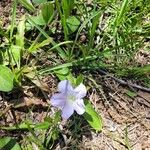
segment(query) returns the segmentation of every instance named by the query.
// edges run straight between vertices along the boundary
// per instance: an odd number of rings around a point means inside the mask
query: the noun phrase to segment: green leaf
[[[10,69],[5,66],[0,65],[0,91],[8,92],[12,90],[13,88],[13,81],[14,77],[13,74]]]
[[[68,68],[64,67],[64,68],[54,71],[57,76],[60,80],[65,80],[68,75],[70,74],[70,70]]]
[[[96,29],[99,23],[99,20],[101,13],[97,14],[92,20],[92,26],[90,34],[90,41],[89,43],[92,47],[94,43],[94,36],[96,32]]]
[[[54,115],[53,125],[57,125],[61,120],[61,111],[57,111]]]
[[[22,49],[24,46],[24,41],[25,27],[25,16],[22,16],[21,20],[18,25],[17,30],[16,41],[16,45],[21,47]]]
[[[41,4],[41,8],[43,19],[44,19],[47,24],[49,20],[53,14],[54,11],[53,4],[49,2]]]
[[[33,0],[33,3],[37,4],[41,4],[47,2],[47,0]]]
[[[74,16],[72,16],[68,18],[66,22],[69,29],[70,29],[70,33],[71,33],[75,32],[78,28],[80,24],[80,21]]]
[[[0,138],[0,149],[3,150],[21,150],[20,146],[19,145],[16,140],[17,139],[14,139],[10,137],[3,137],[5,138]]]
[[[116,21],[115,24],[116,22],[115,26],[118,27],[124,18],[123,15],[124,17],[125,13],[127,13],[126,9],[128,8],[129,0],[124,0],[122,3],[122,4],[119,14],[118,13]]]
[[[21,55],[20,57],[21,53],[21,47],[16,45],[11,45],[10,49],[11,63],[12,65],[16,65],[16,63],[19,69],[20,65],[20,61],[21,57],[20,59]]]
[[[0,49],[0,64],[3,64],[3,60],[4,60],[2,51]]]
[[[30,52],[34,52],[38,50],[40,48],[50,44],[52,42],[52,38],[48,37],[50,38],[48,38],[40,43],[37,44],[32,46],[32,44],[28,51]]]
[[[32,11],[32,13],[35,9],[30,0],[19,0],[19,1],[24,7],[30,11]]]
[[[36,16],[30,16],[30,17],[34,22],[35,23],[38,25],[42,25],[40,26],[45,25],[46,25],[53,14],[54,11],[53,4],[49,2],[47,3],[42,3],[41,5],[41,9],[40,13]]]
[[[2,127],[4,126],[0,126],[0,129],[13,131],[14,130],[27,130],[30,128],[28,127],[33,128],[34,128],[34,125],[30,123],[31,124],[27,123],[29,124],[26,123],[22,123],[14,126],[5,127],[7,126]]]
[[[68,80],[73,84],[71,85],[76,86],[76,80],[73,76],[69,69],[70,68],[64,67],[60,68],[62,69],[54,70],[54,71],[56,75],[59,79],[60,80]]]
[[[65,17],[66,18],[68,18],[69,17],[74,6],[74,0],[62,0],[62,4],[63,14]]]
[[[45,120],[45,122],[37,124],[36,124],[34,128],[37,129],[48,129],[52,124],[50,122],[46,122]]]
[[[41,13],[39,15],[35,16],[30,16],[30,17],[34,22],[35,24],[39,25],[43,26],[41,25],[46,25],[46,23]],[[32,23],[31,24],[33,27]]]
[[[83,115],[84,117],[90,125],[91,127],[97,131],[101,131],[102,129],[102,119],[100,115],[96,112],[89,100],[85,100],[85,103],[86,111]]]
[[[76,82],[76,86],[80,85],[80,83],[82,83],[84,78],[82,74],[81,74],[77,77]]]

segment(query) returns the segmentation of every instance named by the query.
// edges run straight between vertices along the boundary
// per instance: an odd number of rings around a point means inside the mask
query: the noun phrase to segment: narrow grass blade
[[[12,41],[13,33],[16,20],[16,11],[18,0],[14,0],[13,3],[13,5],[12,18],[10,32],[10,44]]]

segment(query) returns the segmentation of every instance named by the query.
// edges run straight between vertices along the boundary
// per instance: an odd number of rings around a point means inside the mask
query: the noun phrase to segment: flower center
[[[77,98],[73,95],[68,94],[70,95],[67,96],[67,100],[71,102],[74,102],[76,99]]]

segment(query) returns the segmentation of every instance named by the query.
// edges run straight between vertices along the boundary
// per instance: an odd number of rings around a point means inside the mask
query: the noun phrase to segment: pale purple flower
[[[81,83],[80,85],[75,88],[74,88],[68,80],[62,80],[58,85],[58,91],[59,93],[54,94],[51,98],[51,104],[56,107],[60,108],[62,111],[62,118],[64,119],[68,119],[74,112],[75,111],[80,115],[82,115],[85,111],[85,106],[83,100],[83,99],[86,95],[87,91],[85,86]]]

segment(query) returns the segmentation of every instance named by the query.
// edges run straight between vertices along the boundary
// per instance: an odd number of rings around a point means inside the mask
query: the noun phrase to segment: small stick
[[[148,88],[135,84],[129,83],[121,79],[119,79],[115,77],[100,69],[97,71],[105,75],[106,75],[111,78],[120,83],[121,84],[128,86],[132,86],[131,87],[135,88],[148,92],[150,92],[150,88]]]

